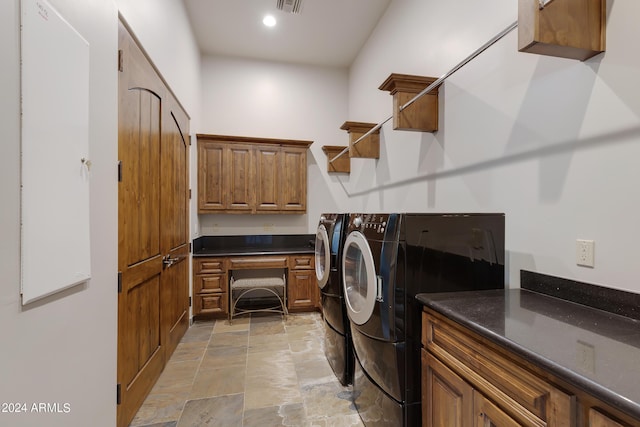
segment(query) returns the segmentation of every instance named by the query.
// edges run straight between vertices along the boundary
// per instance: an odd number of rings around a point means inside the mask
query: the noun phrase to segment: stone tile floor
[[[333,373],[324,355],[323,342],[323,321],[318,313],[289,314],[286,320],[277,315],[236,318],[231,326],[224,320],[194,323],[184,336],[154,387],[130,425],[134,427],[192,427],[216,426],[251,427],[255,426],[336,427],[363,426],[351,400],[350,388],[342,386]]]

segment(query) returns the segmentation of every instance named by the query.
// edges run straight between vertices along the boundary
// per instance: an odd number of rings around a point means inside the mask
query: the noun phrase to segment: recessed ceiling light
[[[266,15],[263,19],[263,24],[268,27],[274,27],[276,24],[276,19],[271,15]]]

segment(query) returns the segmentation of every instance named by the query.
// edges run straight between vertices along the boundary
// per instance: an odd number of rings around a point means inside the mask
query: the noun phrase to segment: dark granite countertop
[[[508,289],[471,292],[420,294],[416,297],[420,302],[484,337],[510,350],[573,385],[593,395],[604,402],[640,420],[640,320],[624,316],[527,289]],[[630,294],[632,299],[639,295]]]
[[[295,235],[246,235],[224,236],[202,236],[193,240],[193,257],[212,256],[244,256],[304,254],[314,253],[315,235],[311,234],[297,234]]]
[[[244,248],[246,249],[221,250],[205,249],[193,254],[194,257],[217,256],[245,256],[249,255],[254,256],[278,255],[301,254],[314,253],[314,249],[290,248],[283,248],[276,250],[262,250],[258,248]]]

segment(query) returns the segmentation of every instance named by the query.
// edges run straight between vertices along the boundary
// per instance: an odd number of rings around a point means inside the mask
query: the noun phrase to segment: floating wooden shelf
[[[379,128],[361,141],[354,145],[354,142],[377,125],[376,123],[371,123],[353,122],[347,121],[339,128],[347,131],[350,137],[349,142],[349,157],[362,158],[379,158]]]
[[[435,132],[438,128],[438,87],[434,88],[431,92],[422,96],[405,109],[400,112],[400,107],[404,105],[412,99],[419,93],[435,81],[437,78],[398,74],[393,73],[382,84],[379,88],[380,90],[389,91],[393,98],[393,129],[398,130],[406,130],[426,132]]]
[[[519,0],[518,7],[518,50],[523,52],[576,59],[583,61],[604,51],[605,45],[606,0],[548,0],[544,6],[540,7],[541,0]]]
[[[333,161],[330,161],[348,147],[344,146],[322,146],[322,151],[326,154],[327,158],[327,172],[334,173],[350,173],[350,159],[348,151]]]

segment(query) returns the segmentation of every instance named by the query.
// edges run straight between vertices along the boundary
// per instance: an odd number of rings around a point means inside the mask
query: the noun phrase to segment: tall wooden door
[[[120,161],[119,174],[118,234],[119,238],[118,357],[117,377],[119,392],[117,420],[118,427],[128,425],[160,374],[167,360],[188,326],[188,117],[122,22],[119,28],[119,122],[118,153]]]
[[[163,127],[161,153],[160,202],[160,228],[162,253],[165,254],[161,298],[161,311],[166,357],[168,359],[189,326],[189,274],[188,201],[189,197],[188,178],[188,153],[189,149],[188,134],[188,117],[177,105],[170,103],[171,108],[164,111],[168,113],[163,119]]]

